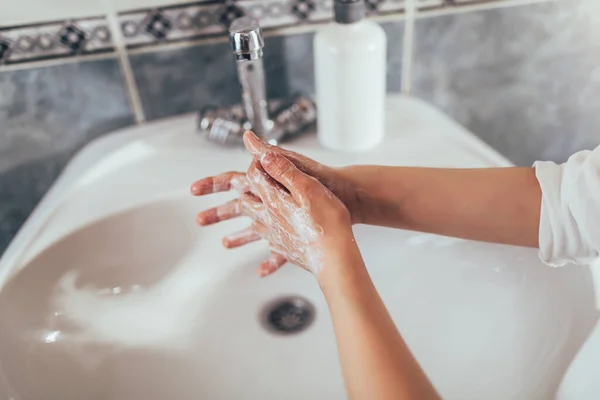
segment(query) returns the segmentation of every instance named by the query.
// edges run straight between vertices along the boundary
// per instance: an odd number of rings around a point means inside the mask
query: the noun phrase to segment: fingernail
[[[268,275],[268,271],[264,269],[263,270],[262,268],[257,270],[257,275],[262,278]]]
[[[199,185],[195,184],[194,184],[190,187],[190,191],[192,195],[196,195],[200,194],[201,190],[200,191],[201,187]]]
[[[252,131],[246,131],[245,134],[249,136],[254,140],[260,141],[260,140],[256,134]]]
[[[244,141],[247,149],[252,155],[259,153],[262,142],[254,133],[250,131],[246,131],[244,135]]]
[[[197,216],[196,220],[198,225],[203,226],[205,226],[207,221],[205,217],[201,214]]]

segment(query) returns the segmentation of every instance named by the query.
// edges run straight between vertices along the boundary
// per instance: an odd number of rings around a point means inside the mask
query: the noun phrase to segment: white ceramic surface
[[[0,261],[0,387],[13,399],[345,399],[329,314],[314,279],[299,268],[288,266],[270,278],[258,279],[253,268],[267,253],[267,244],[259,243],[229,252],[219,246],[222,234],[245,227],[248,221],[239,220],[199,229],[194,222],[197,211],[231,198],[232,193],[194,199],[188,193],[189,184],[197,178],[227,170],[244,169],[250,158],[242,151],[220,149],[193,135],[194,117],[186,116],[127,130],[104,138],[80,152],[29,219]],[[553,270],[539,263],[535,250],[478,243],[398,230],[359,226],[355,233],[373,279],[406,340],[445,399],[525,399],[553,397],[566,369],[594,326],[597,317],[592,280],[587,268]],[[314,137],[307,137],[289,146],[333,166],[357,163],[454,167],[506,166],[507,161],[441,114],[419,101],[397,98],[389,100],[386,143],[371,152],[358,155],[337,154],[317,147]],[[264,304],[287,294],[303,296],[316,307],[316,320],[310,328],[296,336],[282,337],[266,332],[258,320]]]

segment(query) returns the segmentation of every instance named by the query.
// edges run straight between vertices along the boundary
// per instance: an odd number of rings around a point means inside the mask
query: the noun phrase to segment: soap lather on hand
[[[239,172],[227,172],[216,176],[203,179],[193,184],[191,190],[193,194],[198,196],[232,190],[236,190],[240,194],[239,198],[214,208],[203,211],[197,216],[198,223],[204,226],[241,216],[251,217],[253,224],[240,232],[229,235],[222,240],[226,248],[235,248],[264,238],[269,241],[272,251],[271,256],[259,266],[258,273],[262,276],[268,275],[282,266],[289,260],[314,273],[321,269],[318,241],[324,230],[323,223],[316,223],[310,218],[318,214],[315,206],[320,203],[323,211],[323,200],[329,203],[348,217],[351,223],[358,223],[360,214],[357,196],[351,181],[345,177],[341,170],[333,169],[301,155],[263,142],[251,132],[247,132],[244,137],[246,147],[255,158],[246,174]]]

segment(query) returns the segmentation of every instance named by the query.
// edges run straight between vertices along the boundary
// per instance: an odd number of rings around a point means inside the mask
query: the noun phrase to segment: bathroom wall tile
[[[227,43],[215,44],[182,48],[177,48],[147,53],[131,54],[130,61],[141,99],[146,119],[150,120],[197,110],[207,105],[229,105],[238,102],[240,93],[236,80],[236,71]]]
[[[422,9],[433,7],[438,7],[446,5],[450,5],[448,4],[450,3],[445,0],[416,0],[416,4],[417,8]]]
[[[107,19],[103,17],[96,17],[83,19],[58,21],[25,26],[6,27],[0,29],[0,65],[33,61],[51,58],[80,56],[86,54],[109,52],[115,49]]]
[[[47,21],[54,21],[75,18],[82,18],[105,14],[110,10],[108,1],[56,0],[4,0],[0,2],[0,27],[5,26],[36,23]]]
[[[217,2],[186,5],[157,9],[148,9],[123,13],[119,17],[124,37],[128,46],[151,45],[158,42],[172,41],[207,36],[226,35],[229,26],[234,19],[246,15],[251,16],[259,20],[263,29],[327,20],[332,18],[332,0],[247,0],[242,2]]]
[[[241,96],[234,59],[227,42],[183,48],[176,48],[153,52],[131,53],[130,58],[146,116],[149,120],[182,113],[196,111],[208,105],[229,105],[241,103]],[[269,98],[278,98],[287,97],[297,92],[314,94],[313,33],[270,37],[266,38],[264,63],[267,82],[267,94]],[[402,21],[382,24],[388,36],[388,91],[399,91],[402,61],[402,47],[403,25]]]
[[[246,15],[258,19],[263,30],[278,29],[290,26],[323,22],[333,19],[332,0],[267,0],[217,1],[203,0],[190,3],[185,1],[148,8],[152,3],[141,9],[127,11],[127,2],[111,8],[101,7],[89,7],[83,14],[96,10],[99,15],[75,18],[81,10],[74,6],[73,13],[66,11],[53,21],[40,17],[25,25],[19,17],[2,23],[4,16],[0,5],[0,65],[35,61],[59,57],[78,57],[92,53],[109,52],[114,50],[113,36],[122,36],[128,48],[150,47],[169,42],[185,41],[206,37],[225,37],[233,19]],[[368,16],[399,13],[405,9],[405,0],[364,0]],[[106,15],[110,10],[121,10],[123,6],[125,11],[119,13],[117,27],[110,27]],[[62,0],[51,0],[59,8],[69,6]],[[112,32],[113,28],[122,32]]]
[[[134,120],[117,60],[111,58],[102,60],[68,63],[45,67],[16,70],[0,71],[0,254],[69,159],[77,150],[95,138],[105,133],[133,123]]]
[[[600,145],[600,67],[598,55],[600,51],[600,3],[595,0],[574,0],[541,3],[522,6],[420,19],[416,24],[416,38],[413,69],[413,86],[414,94],[438,106],[518,164],[528,165],[537,159],[564,161],[572,152]]]
[[[401,89],[401,77],[402,71],[403,51],[404,29],[404,22],[393,22],[391,23],[385,23],[381,24],[386,33],[387,39],[387,88],[388,92],[399,92]]]
[[[156,8],[174,5],[183,5],[187,3],[201,3],[215,1],[213,0],[147,0],[108,0],[114,10],[120,11],[124,11],[140,9],[145,8]]]
[[[296,25],[309,24],[331,20],[333,16],[333,0],[246,0],[242,1],[201,2],[190,4],[178,4],[167,7],[144,9],[125,12],[119,14],[119,19],[126,44],[130,47],[150,46],[162,42],[178,41],[201,37],[225,35],[232,20],[241,16],[250,16],[260,21],[261,27],[266,30]],[[368,15],[390,14],[403,12],[405,5],[405,0],[364,0]]]
[[[67,154],[62,153],[18,166],[0,174],[0,257],[20,227],[26,220],[31,212],[67,163],[69,158]]]

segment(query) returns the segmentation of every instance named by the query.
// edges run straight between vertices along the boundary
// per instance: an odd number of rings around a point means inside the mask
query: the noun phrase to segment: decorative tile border
[[[324,22],[332,19],[332,0],[201,0],[194,3],[179,4],[158,8],[129,11],[118,14],[118,20],[127,48],[133,48],[157,44],[225,35],[231,22],[236,18],[245,15],[252,16],[260,21],[261,26],[266,30],[298,25]],[[0,28],[0,65],[63,57],[109,52],[115,49],[107,19],[103,17],[97,17],[29,25]],[[406,0],[364,0],[368,11],[369,15],[383,15],[403,13]],[[504,0],[416,0],[418,10],[425,10],[448,7],[448,8],[471,4],[502,2]]]
[[[35,60],[111,51],[114,49],[110,30],[107,21],[104,17],[64,21],[32,25],[4,28],[0,28],[0,65]]]
[[[204,2],[129,12],[119,14],[120,25],[128,47],[136,47],[148,45],[159,42],[167,42],[199,38],[225,34],[231,22],[236,18],[246,15],[251,16],[259,20],[262,28],[266,30],[276,28],[294,25],[316,23],[331,20],[333,16],[332,12],[333,0],[231,0],[215,2]],[[364,0],[370,14],[383,14],[401,12],[404,8],[405,0]]]
[[[447,4],[451,3],[451,1],[445,0],[417,0],[417,8],[421,9],[423,8],[436,7],[443,6]]]
[[[496,3],[510,0],[417,0],[417,7],[421,9],[433,8],[442,7],[454,7],[464,5],[480,4],[489,3]]]

